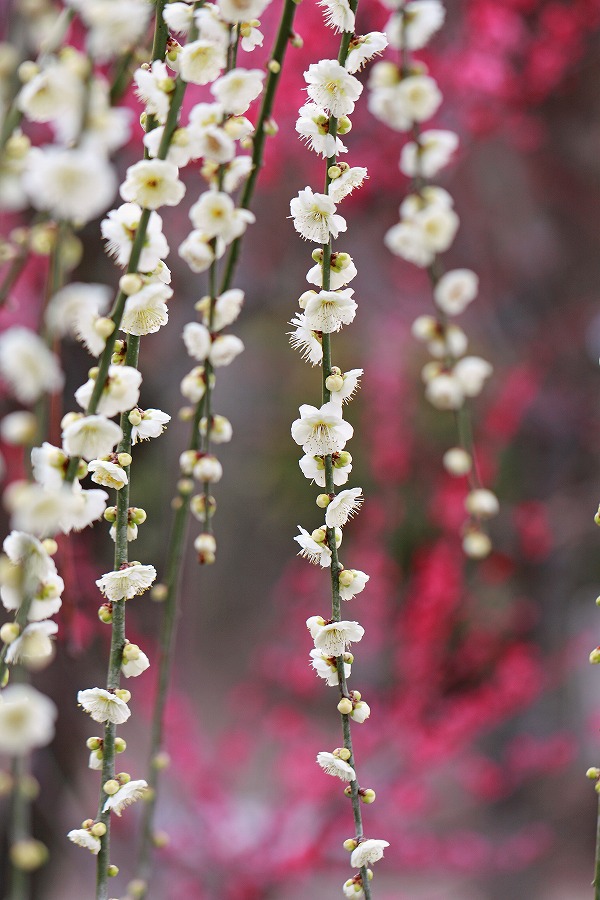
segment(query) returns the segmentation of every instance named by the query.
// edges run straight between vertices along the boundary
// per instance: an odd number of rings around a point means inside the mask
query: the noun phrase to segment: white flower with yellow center
[[[207,39],[201,39],[186,44],[182,49],[178,57],[179,71],[182,78],[187,82],[199,85],[205,85],[214,81],[226,66],[226,51],[223,45]]]
[[[307,91],[309,97],[318,105],[329,111],[334,116],[338,118],[352,113],[356,102],[362,93],[363,87],[360,82],[335,60],[322,60],[310,65],[308,71],[304,73],[304,78],[308,86]]]
[[[326,537],[325,531],[323,530],[322,540],[318,541],[304,529],[298,525],[300,535],[294,537],[294,539],[299,545],[301,549],[299,554],[313,564],[323,567],[327,567],[331,565],[332,552],[325,541]]]
[[[339,233],[347,231],[347,224],[344,218],[336,213],[336,207],[334,201],[327,195],[313,192],[309,186],[299,192],[298,197],[292,199],[290,203],[291,215],[294,221],[294,229],[305,239],[320,244],[325,244],[329,242],[330,237],[337,238]]]
[[[131,366],[110,365],[108,372],[108,377],[98,403],[98,413],[108,417],[130,410],[137,404],[142,376],[138,369]],[[79,387],[75,393],[75,398],[78,404],[84,409],[88,407],[96,382],[91,377],[85,384]]]
[[[74,282],[56,292],[52,297],[45,311],[45,321],[49,331],[53,335],[64,336],[70,333],[77,338],[81,326],[80,322],[94,319],[107,310],[112,296],[112,290],[105,284],[89,284]],[[97,355],[103,350],[104,340],[95,332],[100,348]]]
[[[188,354],[194,359],[204,362],[208,356],[211,348],[211,335],[209,329],[203,324],[196,322],[191,322],[184,325],[183,336],[183,340]]]
[[[168,322],[168,308],[165,301],[173,295],[172,289],[159,281],[152,281],[130,296],[126,300],[120,327],[126,333],[141,336],[155,333]]]
[[[468,397],[474,397],[480,394],[486,381],[493,372],[493,367],[488,361],[482,358],[474,356],[467,356],[457,362],[453,370],[453,376],[457,378],[464,394]]]
[[[352,298],[354,293],[353,289],[347,288],[339,291],[326,291],[322,290],[317,293],[312,292],[304,310],[306,326],[313,331],[319,331],[323,333],[330,333],[339,331],[343,325],[349,324],[355,319],[357,304]]]
[[[319,0],[318,5],[323,8],[325,24],[330,27],[337,33],[354,31],[355,16],[350,7],[348,0]]]
[[[146,654],[138,646],[127,641],[123,650],[123,657],[121,665],[121,671],[125,677],[136,677],[143,673],[150,666],[150,662]]]
[[[289,324],[294,326],[294,330],[288,333],[290,343],[293,349],[299,350],[303,359],[311,363],[311,365],[321,365],[323,354],[321,334],[313,331],[306,325],[305,313],[300,313],[293,318]]]
[[[108,497],[105,491],[95,489],[83,490],[77,481],[73,486],[71,503],[60,518],[60,527],[64,534],[73,530],[80,531],[87,527],[102,516],[105,510]]]
[[[351,281],[357,274],[357,270],[349,254],[342,252],[335,252],[331,254],[330,279],[330,290],[337,290],[343,287]],[[322,265],[319,261],[315,266],[310,269],[306,276],[306,280],[310,283],[322,288],[323,280],[323,269]]]
[[[325,751],[317,753],[317,761],[319,765],[325,773],[340,778],[342,781],[349,782],[356,780],[356,773],[352,766],[332,753]]]
[[[342,655],[350,643],[360,641],[364,634],[364,628],[354,621],[342,621],[338,622],[333,622],[319,627],[314,638],[315,648],[323,651],[328,657],[338,657]]]
[[[234,115],[241,115],[246,112],[251,104],[262,92],[265,75],[263,71],[255,69],[234,68],[214,82],[210,89],[214,97],[222,106],[227,113]]]
[[[11,684],[0,693],[0,753],[12,756],[23,756],[35,748],[45,746],[51,742],[54,736],[54,724],[57,714],[57,709],[54,703],[47,697],[29,685],[25,684]]]
[[[132,444],[136,444],[139,440],[146,440],[158,437],[162,434],[171,418],[169,415],[158,409],[150,408],[144,410],[136,410],[141,415],[141,419],[138,424],[134,424],[131,433]]]
[[[89,416],[82,416],[69,421],[63,426],[62,438],[64,450],[72,457],[82,457],[87,461],[107,456],[111,453],[116,444],[122,439],[122,431],[119,425],[101,415],[93,415]]]
[[[335,658],[329,657],[319,650],[315,649],[310,651],[311,665],[316,672],[318,676],[325,680],[330,687],[339,684],[339,675]],[[349,662],[344,661],[344,674],[347,679],[351,673],[351,666]]]
[[[357,37],[350,41],[349,50],[345,63],[345,67],[348,72],[353,73],[361,70],[365,65],[369,61],[375,56],[381,54],[388,44],[388,39],[384,33],[380,32],[371,32],[366,35]]]
[[[194,10],[192,5],[186,2],[180,2],[171,2],[167,4],[163,11],[163,18],[168,27],[171,32],[179,34],[187,35],[191,27],[193,20],[193,14]]]
[[[445,9],[440,0],[413,0],[405,4],[403,16],[393,15],[388,22],[385,29],[391,46],[397,49],[419,50],[423,48],[443,24],[445,17]]]
[[[43,668],[50,662],[54,654],[54,645],[50,637],[58,632],[58,625],[52,621],[39,621],[27,625],[20,635],[8,646],[5,659],[10,666],[19,663],[32,670]]]
[[[116,186],[116,179],[112,168],[103,155],[84,149],[68,149],[51,146],[42,148],[33,148],[27,156],[26,169],[23,176],[23,185],[34,208],[47,211],[55,218],[69,220],[78,223],[87,223],[106,210],[114,197]]]
[[[77,697],[78,704],[88,713],[95,722],[109,722],[115,724],[122,724],[129,719],[131,712],[127,704],[113,693],[101,688],[95,688],[79,691]]]
[[[170,162],[155,159],[140,161],[129,167],[126,173],[126,179],[121,186],[120,191],[121,196],[124,200],[134,202],[146,209],[154,210],[163,205],[176,206],[181,200],[185,193],[185,185],[179,180],[177,167]]]
[[[155,117],[158,122],[165,124],[170,105],[171,94],[175,86],[175,82],[170,76],[166,64],[159,60],[154,60],[149,67],[137,69],[134,74],[134,79],[136,86],[135,93],[144,104],[146,113]]]
[[[318,408],[305,404],[299,408],[300,418],[293,422],[291,430],[292,436],[296,443],[302,446],[303,452],[310,455],[327,455],[341,451],[353,434],[353,427],[342,419],[339,406],[334,403],[328,402]]]
[[[156,578],[156,571],[153,565],[144,565],[136,563],[126,564],[124,568],[104,574],[96,583],[101,592],[109,601],[114,602],[124,599],[129,599],[148,590]]]
[[[227,244],[244,233],[248,224],[255,221],[255,215],[246,209],[236,209],[233,201],[229,195],[220,191],[206,191],[190,209],[190,219],[195,228],[200,230],[208,240],[220,236]]]
[[[113,257],[118,265],[124,267],[128,265],[134,241],[142,214],[142,210],[139,204],[130,202],[108,212],[106,218],[101,221],[101,230],[102,236],[107,242],[107,253]],[[162,259],[167,258],[169,251],[169,246],[162,232],[162,218],[154,210],[150,215],[138,266],[138,270],[142,272],[149,272],[154,270]]]
[[[449,130],[431,129],[422,132],[419,136],[418,142],[414,141],[407,143],[402,149],[400,161],[400,170],[409,177],[420,175],[425,178],[432,178],[447,165],[458,146],[458,136]]]
[[[329,134],[329,116],[325,110],[313,103],[308,103],[299,108],[299,117],[296,122],[295,129],[311,150],[324,157],[331,157],[348,151],[339,137]]]
[[[270,0],[218,0],[218,9],[221,16],[226,22],[234,23],[247,22],[260,17],[269,4]]]
[[[455,269],[447,272],[441,276],[434,289],[434,298],[437,306],[449,316],[461,314],[477,296],[479,281],[478,276],[470,269]]]
[[[343,199],[357,189],[361,187],[368,175],[366,167],[348,167],[340,174],[342,175],[330,182],[328,189],[328,194],[335,203],[339,203]]]
[[[178,248],[178,252],[180,257],[185,260],[192,271],[196,273],[200,273],[206,271],[214,261],[215,255],[213,248],[209,244],[210,239],[202,230],[194,229],[187,237]]]
[[[219,335],[213,340],[209,355],[209,359],[214,368],[229,365],[244,349],[244,345],[240,338],[234,335]]]
[[[349,600],[364,589],[369,580],[370,576],[360,570],[350,569],[343,569],[339,577],[339,582],[340,596],[342,600]]]
[[[11,514],[11,526],[20,531],[25,531],[42,538],[56,534],[65,516],[70,516],[75,512],[76,502],[75,496],[68,486],[57,488],[46,488],[34,483],[27,484],[23,483],[17,484],[13,482],[10,492],[6,491],[4,499],[5,505]]]

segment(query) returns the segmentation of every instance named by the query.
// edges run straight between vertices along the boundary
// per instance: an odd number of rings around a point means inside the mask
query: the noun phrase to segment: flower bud
[[[208,511],[208,517],[212,517],[216,511],[217,506],[215,498],[211,495],[207,497],[203,494],[197,494],[192,497],[190,503],[191,512],[199,521],[204,521]]]
[[[468,557],[475,559],[482,559],[488,556],[492,548],[491,539],[484,533],[477,530],[468,531],[464,537],[462,543],[463,550]]]
[[[119,872],[119,868],[115,865],[114,864],[110,864],[107,868],[107,875],[110,877],[115,877],[117,876]]]
[[[319,543],[323,543],[326,539],[326,529],[323,527],[321,527],[316,529],[311,533],[311,537],[315,542]]]
[[[115,750],[117,753],[121,753],[125,751],[127,746],[126,741],[120,737],[116,737],[114,743]]]
[[[351,757],[351,753],[349,749],[345,747],[341,747],[343,748],[339,748],[338,757],[344,761],[348,761]]]
[[[469,453],[459,447],[455,447],[447,450],[443,457],[443,465],[447,472],[455,477],[459,477],[468,474],[472,467],[472,459]]]
[[[125,295],[130,296],[140,291],[144,284],[143,280],[139,274],[131,273],[127,273],[120,278],[119,283],[119,288]]]
[[[318,249],[313,250],[311,255],[314,262],[318,264],[322,264],[323,260],[323,250],[320,248],[316,248]]]
[[[332,374],[327,377],[325,381],[325,386],[328,391],[339,391],[343,388],[344,384],[344,380],[342,376],[338,374]]]
[[[343,697],[337,705],[337,708],[340,713],[344,715],[349,715],[352,711],[352,702],[349,698]]]
[[[115,505],[111,507],[107,507],[104,512],[103,517],[108,523],[113,524],[116,522],[117,514],[117,509]]]
[[[344,569],[339,575],[339,584],[343,587],[349,587],[353,583],[355,576],[353,570],[348,570]]]
[[[91,826],[90,830],[92,835],[96,837],[103,837],[106,833],[107,829],[106,825],[102,822],[97,822]]]
[[[281,69],[281,64],[275,59],[271,59],[268,64],[268,70],[274,74],[278,74]]]
[[[600,778],[600,768],[596,767],[590,767],[586,772],[586,777],[592,780],[596,780]]]
[[[40,841],[30,838],[20,840],[12,844],[10,848],[10,859],[15,868],[27,872],[33,871],[43,865],[48,860],[48,848]]]
[[[155,847],[160,848],[168,846],[170,842],[170,838],[167,832],[163,831],[158,831],[153,834],[153,843]]]
[[[3,643],[8,645],[14,642],[18,638],[21,631],[20,626],[15,622],[6,622],[0,629],[0,639]]]
[[[590,663],[595,664],[600,664],[600,647],[597,647],[590,653],[589,658]]]
[[[376,794],[374,790],[370,789],[364,789],[360,794],[360,800],[366,804],[370,804],[374,802],[376,798]]]
[[[88,818],[81,823],[81,828],[84,829],[91,829],[91,828],[94,824],[94,820],[90,818]]]
[[[4,442],[16,446],[22,446],[31,444],[36,440],[37,426],[37,422],[35,416],[31,413],[27,411],[16,411],[5,416],[0,423],[0,436]]]
[[[131,779],[131,775],[126,772],[122,772],[116,775],[116,780],[118,780],[121,785],[127,784]]]
[[[300,49],[303,47],[304,43],[303,38],[297,33],[295,33],[291,36],[290,41],[291,45],[295,48]]]
[[[333,165],[328,168],[327,173],[328,177],[332,180],[334,180],[340,177],[342,173],[341,168],[337,165]]]
[[[118,463],[121,467],[125,468],[131,465],[132,461],[132,457],[130,453],[122,452],[117,454]]]
[[[117,793],[121,786],[116,779],[109,779],[104,783],[103,788],[104,792],[109,795],[113,795]]]
[[[26,60],[20,64],[17,70],[18,77],[22,84],[26,84],[39,74],[39,66],[34,62],[30,60]]]
[[[167,599],[168,595],[168,586],[162,583],[157,583],[151,588],[150,593],[150,598],[155,602],[163,602]]]
[[[348,116],[344,115],[338,119],[337,126],[337,133],[342,136],[346,134],[351,130],[352,126],[351,121]]]
[[[348,839],[343,842],[343,848],[349,852],[352,852],[358,845],[357,840],[353,839]]]
[[[118,689],[113,693],[120,699],[127,703],[131,700],[131,692],[126,689]]]
[[[152,762],[152,766],[157,770],[161,771],[167,769],[170,765],[171,760],[169,755],[166,751],[162,751],[154,755]]]
[[[352,460],[352,456],[349,452],[344,450],[339,453],[337,460],[334,460],[334,467],[345,467],[351,464]]]
[[[467,496],[465,502],[465,508],[469,514],[480,519],[487,519],[492,517],[498,513],[499,507],[498,501],[494,493],[486,489],[480,488],[471,491]]]
[[[326,508],[330,502],[330,498],[328,494],[322,493],[317,496],[316,501],[316,505],[320,508]]]
[[[99,607],[98,612],[98,616],[99,620],[105,624],[112,624],[112,603],[104,603]]]
[[[177,415],[180,421],[187,422],[193,420],[195,413],[195,409],[191,406],[185,406],[180,408]]]
[[[101,748],[103,743],[102,738],[94,736],[87,739],[86,744],[87,749],[91,751],[95,751]]]
[[[99,317],[94,324],[94,329],[98,335],[106,340],[115,330],[115,324],[111,318],[107,317]]]
[[[131,523],[139,526],[145,522],[147,518],[147,513],[143,508],[133,507],[129,509],[129,516]]]

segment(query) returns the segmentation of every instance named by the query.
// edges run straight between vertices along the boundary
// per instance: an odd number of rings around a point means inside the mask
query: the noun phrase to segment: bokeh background
[[[372,707],[371,719],[353,730],[361,783],[377,790],[377,803],[364,809],[367,834],[391,843],[376,871],[377,900],[578,900],[591,896],[597,796],[583,773],[600,761],[600,677],[586,659],[600,639],[598,534],[592,521],[600,496],[598,471],[600,315],[599,292],[600,3],[595,0],[466,0],[449,4],[446,27],[423,54],[446,99],[433,124],[458,131],[461,151],[439,182],[453,195],[462,226],[445,260],[449,267],[471,267],[481,276],[480,296],[463,317],[472,352],[491,360],[495,374],[472,410],[483,480],[498,492],[502,513],[491,525],[494,553],[483,563],[465,561],[459,542],[466,486],[443,473],[441,455],[455,440],[453,416],[431,409],[423,398],[419,372],[427,357],[409,333],[413,319],[433,308],[426,274],[389,254],[381,241],[410,185],[397,168],[403,138],[370,118],[363,100],[348,140],[350,163],[369,167],[368,185],[343,203],[349,230],[338,246],[355,258],[358,317],[335,341],[335,362],[343,368],[364,367],[363,388],[348,410],[354,427],[352,486],[362,484],[367,501],[345,536],[343,561],[372,575],[351,611],[368,632],[357,650],[351,681]],[[168,717],[168,748],[173,762],[161,786],[158,824],[171,838],[160,852],[150,895],[155,900],[324,900],[339,896],[348,871],[343,841],[351,832],[351,812],[341,789],[319,771],[313,758],[340,743],[333,698],[307,665],[311,641],[303,621],[328,609],[327,578],[294,556],[296,525],[311,529],[321,523],[288,430],[300,403],[319,403],[319,376],[288,346],[286,335],[312,260],[289,220],[289,199],[308,184],[319,189],[323,166],[299,143],[293,127],[302,96],[302,72],[311,61],[335,54],[335,37],[322,29],[319,9],[303,0],[296,23],[305,47],[289,51],[275,113],[280,133],[271,139],[236,282],[246,293],[246,306],[236,327],[247,348],[233,366],[219,370],[214,406],[234,424],[234,440],[219,452],[226,474],[217,488],[217,564],[200,568],[189,550],[184,573],[175,670]],[[35,758],[42,791],[34,813],[37,832],[52,848],[52,860],[35,881],[33,896],[42,900],[79,900],[92,894],[94,861],[63,837],[97,805],[98,775],[86,769],[90,721],[76,709],[76,690],[104,681],[109,631],[98,623],[95,579],[111,568],[112,543],[102,524],[61,544],[58,568],[67,580],[56,660],[39,678],[61,709],[56,742]],[[149,512],[133,554],[162,571],[179,455],[187,440],[187,425],[177,420],[180,380],[189,368],[180,335],[206,285],[171,253],[174,294],[168,327],[142,340],[142,406],[156,406],[174,415],[166,435],[136,454],[132,501]],[[136,680],[124,765],[134,778],[144,776],[156,666]],[[128,604],[128,635],[152,657],[162,610],[144,596]],[[134,806],[115,825],[114,861],[122,868],[115,889],[123,896],[135,855],[139,810]],[[35,320],[42,269],[21,277],[0,326]],[[96,222],[84,229],[85,255],[74,277],[115,284],[115,269],[104,257]],[[163,215],[172,248],[189,230],[184,208],[205,188],[196,171],[188,171],[185,205]],[[74,343],[64,347],[68,397],[84,378],[90,360]],[[360,31],[383,27],[387,12],[372,0],[364,0]],[[134,139],[119,158],[122,171],[140,155]],[[269,36],[278,11],[276,0],[263,21]]]

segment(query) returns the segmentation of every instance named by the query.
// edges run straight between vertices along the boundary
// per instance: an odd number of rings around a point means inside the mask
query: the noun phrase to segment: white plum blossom
[[[361,841],[351,854],[351,866],[354,868],[359,868],[375,862],[382,858],[384,854],[384,849],[389,846],[389,842],[384,840],[369,839]]]
[[[61,595],[64,589],[64,580],[57,574],[48,573],[36,586],[31,592],[32,596],[28,613],[28,622],[34,622],[41,621],[55,615],[60,609],[62,605]],[[0,594],[4,608],[9,611],[15,611],[20,608],[24,595],[24,583],[15,571],[19,580],[17,584],[13,584],[10,579],[3,581],[0,587]],[[31,593],[29,587],[27,593]]]
[[[30,122],[53,123],[54,128],[61,128],[61,120],[76,121],[80,118],[83,95],[83,87],[81,79],[65,61],[50,57],[42,69],[32,78],[24,84],[16,98],[16,106]]]
[[[180,384],[180,388],[182,395],[193,403],[198,403],[202,398],[206,391],[206,375],[204,366],[197,366],[192,369],[182,380]]]
[[[314,481],[319,487],[326,487],[326,481],[324,457],[320,456],[305,455],[299,461],[299,465],[305,477]],[[344,459],[341,465],[339,453],[333,456],[333,477],[334,485],[339,486],[345,484],[348,480],[350,471],[352,470],[352,464]],[[345,453],[345,456],[350,457],[351,454]]]
[[[118,491],[128,483],[128,479],[127,474],[121,466],[109,460],[92,460],[88,465],[88,471],[91,475],[91,479],[96,483],[110,488]]]
[[[425,392],[425,396],[434,407],[441,410],[457,410],[463,405],[464,399],[464,393],[460,383],[456,377],[449,373],[442,373],[427,382]]]
[[[388,44],[388,40],[385,34],[381,32],[371,32],[365,35],[356,37],[352,39],[349,46],[349,51],[345,63],[345,67],[348,72],[353,73],[359,71],[374,57],[382,53]]]
[[[342,781],[349,782],[356,780],[356,773],[352,766],[332,753],[325,751],[317,753],[317,761],[319,765],[325,773],[340,778]]]
[[[145,0],[81,0],[71,0],[70,5],[75,7],[88,29],[87,40],[87,48],[92,56],[99,62],[105,62],[136,46],[146,30],[152,14],[152,6]]]
[[[100,838],[95,836],[87,829],[74,829],[67,833],[67,838],[77,845],[89,850],[93,855],[97,855],[101,848],[101,843]]]
[[[58,626],[54,621],[36,621],[27,625],[16,639],[10,643],[7,649],[5,659],[7,664],[12,665],[19,663],[30,669],[36,670],[48,664],[54,653],[54,646],[50,636],[57,634]]]
[[[398,49],[418,50],[423,48],[443,24],[445,17],[445,9],[440,0],[411,0],[404,5],[403,15],[393,15],[386,26],[386,32],[391,46]]]
[[[170,77],[166,64],[159,60],[155,60],[148,66],[137,69],[134,74],[134,80],[136,84],[136,94],[145,105],[146,112],[155,117],[158,122],[165,124],[170,105],[170,97],[175,85],[174,80]]]
[[[330,111],[331,115],[338,118],[345,115],[351,115],[354,110],[355,103],[361,95],[363,88],[362,84],[342,66],[335,60],[326,59],[310,65],[308,70],[304,74],[304,78],[307,85],[307,92],[310,99],[319,106]]]
[[[95,489],[89,490],[83,490],[78,482],[74,482],[73,488],[69,504],[60,519],[59,525],[64,534],[73,530],[78,531],[82,530],[101,517],[105,510],[108,497],[105,491]]]
[[[210,438],[211,442],[219,444],[229,442],[233,434],[233,429],[231,423],[226,417],[219,415],[211,416]],[[202,417],[199,424],[200,433],[205,436],[207,432],[207,417]]]
[[[139,423],[133,425],[131,434],[132,444],[134,445],[139,441],[158,437],[162,434],[171,418],[168,414],[158,409],[152,408],[148,408],[145,410],[137,410],[141,417]]]
[[[184,325],[183,336],[183,340],[187,351],[190,356],[195,359],[202,362],[207,358],[211,348],[211,335],[209,329],[203,324],[196,322],[191,322]]]
[[[362,488],[355,488],[342,491],[327,505],[325,518],[326,524],[329,528],[337,527],[341,527],[346,524],[349,518],[356,514],[360,508],[364,499],[362,495]]]
[[[102,594],[111,602],[116,602],[123,599],[127,600],[148,590],[156,578],[156,569],[151,565],[144,565],[137,563],[126,564],[121,569],[104,574],[96,583]]]
[[[32,330],[19,326],[13,326],[5,331],[0,337],[0,376],[8,383],[17,399],[22,403],[28,405],[36,401],[44,393],[54,393],[61,389],[64,379],[57,357],[47,347],[42,339]]]
[[[357,724],[363,724],[370,716],[370,706],[363,700],[353,703],[353,708],[349,715]]]
[[[294,228],[302,237],[315,243],[324,244],[329,242],[330,237],[337,238],[340,232],[345,232],[347,228],[346,220],[336,213],[336,207],[334,201],[327,195],[313,192],[309,186],[300,191],[297,197],[292,199],[290,203],[291,216],[294,220]]]
[[[330,401],[341,405],[348,402],[360,386],[360,379],[363,374],[364,369],[352,369],[340,375],[342,383],[338,390],[332,387]]]
[[[495,494],[490,490],[483,488],[478,488],[469,492],[465,500],[465,508],[470,515],[480,519],[488,519],[493,517],[499,513],[499,503]]]
[[[188,43],[183,47],[178,57],[179,72],[184,81],[200,85],[205,85],[214,81],[226,66],[226,50],[223,46],[208,39],[201,39]]]
[[[417,141],[411,141],[403,147],[400,160],[400,170],[409,177],[421,176],[428,179],[434,177],[447,165],[458,146],[458,137],[453,131],[436,129],[422,131]]]
[[[352,298],[354,291],[349,288],[337,291],[326,291],[322,290],[317,293],[313,292],[304,309],[305,321],[307,327],[313,331],[319,331],[323,333],[330,333],[339,331],[343,325],[349,324],[355,319],[357,304]]]
[[[441,276],[434,289],[434,298],[437,306],[447,315],[453,316],[462,313],[477,295],[479,282],[478,276],[470,269],[460,269],[450,270]]]
[[[332,157],[348,151],[339,137],[329,133],[329,116],[325,110],[313,103],[307,103],[300,108],[295,127],[296,131],[312,151],[323,157]]]
[[[171,32],[186,35],[189,31],[193,22],[193,5],[177,0],[177,2],[171,2],[166,5],[163,11],[163,18],[168,27]]]
[[[26,566],[28,574],[41,580],[56,573],[56,567],[51,557],[44,546],[37,538],[30,534],[14,530],[5,538],[2,546],[5,554],[14,566]]]
[[[319,650],[314,649],[310,651],[311,665],[319,676],[326,681],[329,686],[335,686],[339,684],[339,675],[335,658],[329,657]],[[351,665],[344,660],[344,674],[347,679],[351,673]]]
[[[292,425],[292,436],[296,443],[301,444],[304,453],[312,455],[327,455],[341,451],[353,434],[353,427],[342,419],[338,404],[328,402],[318,408],[305,404],[299,408],[300,416]]]
[[[186,238],[178,248],[178,252],[181,258],[183,258],[193,272],[198,273],[206,271],[213,262],[215,258],[215,254],[213,249],[209,243],[210,238],[201,230],[195,228]]]
[[[212,83],[210,90],[213,95],[227,113],[234,115],[241,115],[246,112],[251,104],[262,92],[265,74],[262,70],[254,69],[234,68]]]
[[[27,684],[11,684],[0,692],[0,753],[12,756],[24,756],[37,747],[45,746],[53,740],[55,728],[54,724],[57,714],[57,709],[54,703],[46,696]]]
[[[355,13],[350,9],[349,0],[319,0],[318,5],[323,8],[325,24],[333,29],[336,33],[343,32],[353,32],[355,23]]]
[[[314,637],[315,648],[321,650],[331,657],[337,657],[342,655],[350,643],[360,641],[364,634],[364,628],[354,621],[335,621],[319,627]]]
[[[129,202],[123,204],[116,209],[109,211],[106,218],[101,221],[101,230],[102,236],[107,242],[107,251],[115,260],[117,265],[125,267],[129,262],[134,241],[142,213],[142,209],[138,203]],[[169,246],[162,232],[162,218],[153,210],[150,215],[137,269],[142,272],[151,272],[157,267],[160,261],[168,256]]]
[[[54,446],[47,442],[43,442],[42,447],[33,447],[31,451],[31,461],[33,474],[36,481],[40,484],[46,487],[60,488],[63,483],[68,461],[68,457],[61,449]]]
[[[37,421],[35,416],[32,412],[24,410],[17,410],[4,416],[0,422],[0,439],[7,444],[14,446],[23,446],[31,443],[36,439],[37,425]]]
[[[293,538],[299,545],[301,549],[299,554],[311,562],[325,568],[331,565],[332,554],[328,545],[324,542],[318,542],[304,529],[300,525],[298,527],[301,534]]]
[[[123,652],[123,658],[121,666],[121,672],[126,677],[136,677],[143,673],[150,666],[150,662],[146,654],[136,645],[126,642]]]
[[[50,300],[45,312],[45,321],[51,335],[62,336],[69,334],[77,337],[82,323],[89,319],[96,318],[107,310],[112,296],[112,290],[108,285],[93,283],[72,282],[55,293]],[[100,345],[99,353],[103,350],[104,340],[97,335]]]
[[[176,206],[181,200],[185,193],[185,185],[179,180],[177,167],[169,162],[157,159],[151,160],[142,160],[127,168],[126,179],[121,186],[120,191],[121,197],[126,201],[131,201],[146,209],[154,210],[163,205]]]
[[[331,256],[330,279],[330,290],[337,290],[351,281],[357,274],[357,270],[349,254],[341,252],[333,252]],[[318,263],[310,269],[306,276],[306,280],[310,283],[322,287],[323,279],[322,263]]]
[[[343,569],[339,578],[340,596],[342,600],[349,600],[357,594],[362,592],[369,580],[370,576],[360,570],[352,569]]]
[[[127,297],[120,326],[121,330],[126,333],[139,336],[155,333],[168,322],[168,309],[166,302],[174,294],[172,289],[159,281],[151,281],[143,286],[139,291]]]
[[[118,414],[129,410],[136,406],[139,396],[142,375],[138,369],[131,366],[111,365],[108,370],[108,376],[98,403],[98,413],[109,418]],[[96,382],[91,377],[86,383],[78,388],[75,393],[75,400],[85,410],[89,404]],[[107,455],[98,453],[98,457]]]
[[[200,230],[207,239],[218,237],[229,243],[244,233],[248,224],[255,222],[255,215],[248,210],[240,208],[236,209],[233,201],[228,194],[218,191],[206,191],[190,209],[190,218],[195,228]]]
[[[62,434],[63,447],[70,457],[81,457],[89,461],[94,459],[108,456],[123,436],[120,426],[100,414],[76,418],[64,426]]]
[[[459,360],[455,365],[453,371],[453,375],[458,381],[465,396],[472,397],[479,395],[486,381],[493,372],[493,367],[488,361],[482,358],[474,356],[468,356]]]
[[[25,531],[42,538],[54,534],[61,528],[61,524],[64,518],[75,513],[76,498],[72,490],[66,485],[56,488],[47,488],[34,483],[21,483],[14,488],[9,492],[5,493],[4,502],[11,515],[11,527],[19,531]]]
[[[244,303],[244,293],[241,289],[234,288],[226,291],[217,297],[214,306],[213,312],[212,331],[217,332],[231,324],[238,318]],[[208,326],[210,319],[210,305],[202,307],[204,319],[204,324]]]
[[[346,167],[339,177],[330,182],[328,189],[328,194],[335,203],[338,203],[356,189],[360,188],[368,176],[366,167]]]
[[[303,359],[310,362],[312,366],[321,364],[323,355],[322,344],[322,338],[320,334],[311,330],[306,324],[305,315],[302,313],[293,317],[289,324],[294,326],[294,330],[288,333],[291,346],[300,351]]]
[[[246,22],[259,18],[269,4],[271,0],[218,0],[218,8],[220,16],[227,22],[231,23]]]
[[[22,182],[32,205],[37,209],[47,211],[54,217],[85,224],[105,211],[114,197],[116,186],[116,179],[112,168],[103,155],[84,149],[70,149],[51,146],[33,148],[28,155]]]
[[[148,789],[148,783],[144,780],[132,780],[122,785],[116,793],[108,797],[103,807],[103,812],[110,811],[114,812],[117,816],[121,816],[123,809],[124,809],[139,799],[143,798]]]
[[[122,724],[129,719],[131,712],[126,702],[110,691],[100,688],[94,688],[79,691],[77,697],[78,704],[88,713],[95,722],[109,722],[115,724]]]
[[[228,366],[244,349],[244,345],[240,338],[234,335],[219,335],[213,340],[209,355],[209,360],[214,367]]]

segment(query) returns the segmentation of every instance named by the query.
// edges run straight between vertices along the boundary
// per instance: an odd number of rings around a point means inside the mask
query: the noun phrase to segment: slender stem
[[[292,27],[297,4],[294,0],[285,0],[282,16],[271,55],[270,61],[276,63],[273,70],[269,69],[263,98],[255,130],[252,158],[252,167],[248,178],[245,183],[240,199],[239,206],[246,209],[250,207],[259,174],[262,167],[267,133],[264,126],[272,113],[277,89],[288,43],[293,34]],[[221,283],[220,294],[228,289],[233,279],[241,248],[241,237],[233,241],[229,250]]]
[[[167,554],[166,596],[160,641],[157,695],[153,712],[148,782],[152,790],[143,812],[142,833],[136,875],[140,882],[141,897],[145,897],[152,864],[152,841],[159,775],[155,762],[162,745],[164,729],[164,712],[171,675],[179,610],[178,606],[181,569],[186,537],[190,502],[189,494],[180,492],[175,502],[176,509]],[[269,71],[257,124],[252,157],[252,169],[241,196],[239,207],[249,208],[262,164],[266,135],[264,125],[272,112],[281,68],[277,72]],[[238,238],[231,245],[218,292],[216,264],[210,268],[211,322],[217,293],[223,293],[231,284],[239,256],[242,238]],[[188,448],[195,451],[208,445],[201,441],[199,427],[202,417],[207,418],[207,440],[210,432],[210,375],[212,368],[208,362],[204,368],[207,379],[207,391],[195,408]],[[282,66],[288,41],[292,35],[292,24],[297,4],[292,0],[285,0],[281,18],[271,58]],[[207,502],[207,510],[204,526],[207,531],[211,528]],[[237,54],[232,54],[229,62],[235,65]],[[209,486],[202,485],[206,498]],[[240,40],[237,32],[235,45]]]
[[[592,883],[594,887],[594,900],[600,900],[600,794],[598,797],[598,811],[597,820],[596,843],[595,870],[594,879]]]
[[[4,306],[13,288],[23,271],[27,263],[29,255],[29,248],[28,243],[24,243],[19,249],[14,257],[11,261],[8,269],[0,285],[0,307]]]
[[[28,777],[28,761],[25,755],[13,757],[12,764],[12,773],[13,783],[10,828],[10,843],[11,847],[31,837],[31,831],[30,798],[26,789],[26,785]],[[11,860],[10,881],[10,891],[6,900],[29,900],[29,874],[27,870],[20,867]]]

